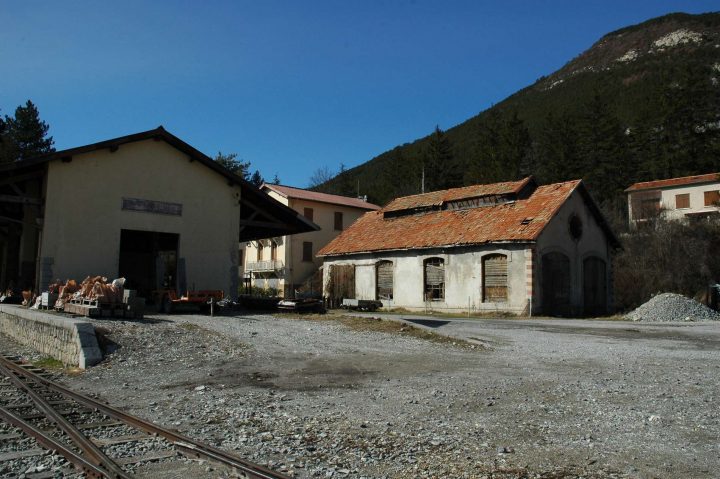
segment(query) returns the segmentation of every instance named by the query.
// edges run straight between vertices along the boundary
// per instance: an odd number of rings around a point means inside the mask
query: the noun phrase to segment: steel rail
[[[90,460],[107,471],[108,477],[113,477],[119,479],[130,479],[131,477],[96,445],[58,412],[40,395],[30,387],[30,385],[19,379],[14,373],[15,369],[9,369],[6,362],[5,364],[0,363],[0,372],[6,375],[11,382],[34,402],[36,407],[44,414],[46,418],[53,422],[68,435],[72,442],[86,454]]]
[[[84,457],[78,454],[46,434],[42,431],[5,408],[0,407],[0,417],[8,423],[20,429],[33,438],[40,444],[50,450],[54,450],[64,457],[82,471],[92,476],[102,478],[112,478],[107,471],[86,460]]]
[[[0,357],[0,364],[64,396],[72,399],[90,408],[96,409],[104,414],[150,434],[155,434],[164,438],[181,449],[191,450],[195,455],[220,463],[242,472],[252,479],[291,479],[291,477],[245,460],[215,447],[200,442],[178,433],[133,416],[113,407],[59,385],[27,370],[19,365],[3,357]]]

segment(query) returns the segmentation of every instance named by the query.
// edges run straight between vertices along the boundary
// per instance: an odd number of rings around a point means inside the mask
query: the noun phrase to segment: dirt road
[[[110,403],[287,472],[299,477],[445,477],[636,477],[641,478],[716,477],[720,468],[720,324],[654,324],[569,320],[444,320],[426,323],[427,318],[408,318],[422,321],[433,330],[484,345],[476,348],[418,339],[399,332],[358,331],[335,321],[251,315],[234,317],[158,316],[141,323],[97,321],[119,348],[100,365],[65,381],[77,390],[97,392]]]

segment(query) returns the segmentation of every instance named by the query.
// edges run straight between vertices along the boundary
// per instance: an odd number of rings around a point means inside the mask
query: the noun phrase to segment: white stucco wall
[[[542,261],[543,255],[553,252],[559,252],[564,254],[570,259],[570,296],[573,315],[580,315],[583,310],[583,262],[587,257],[594,256],[601,258],[606,264],[606,289],[608,296],[608,305],[612,304],[611,250],[604,232],[587,206],[580,193],[576,190],[560,209],[557,214],[544,229],[537,241],[533,288],[535,292],[533,303],[538,311],[542,311]],[[572,214],[578,215],[583,225],[582,236],[576,242],[571,236],[569,230],[569,221]]]
[[[228,295],[237,295],[238,247],[240,209],[239,200],[241,192],[238,186],[229,186],[224,177],[164,142],[151,139],[122,145],[114,153],[107,149],[74,156],[71,162],[54,161],[49,163],[41,260],[51,264],[51,277],[40,279],[43,286],[54,278],[83,280],[87,275],[103,275],[113,279],[118,273],[121,229],[174,233],[179,235],[178,257],[185,260],[187,286],[199,289],[222,289]],[[182,216],[176,216],[121,210],[123,197],[182,204]]]
[[[519,314],[527,310],[529,298],[527,288],[528,245],[516,244],[496,245],[465,248],[450,248],[442,250],[387,252],[370,255],[357,255],[340,258],[326,257],[324,263],[324,284],[328,283],[330,266],[352,264],[355,268],[356,299],[376,299],[376,278],[375,267],[379,261],[388,260],[393,262],[393,301],[382,301],[386,307],[413,310],[428,310],[454,312],[486,312],[499,311]],[[482,302],[482,261],[484,256],[497,253],[507,255],[508,263],[508,301],[501,303]],[[433,257],[443,258],[445,265],[445,297],[443,301],[424,301],[424,260]]]

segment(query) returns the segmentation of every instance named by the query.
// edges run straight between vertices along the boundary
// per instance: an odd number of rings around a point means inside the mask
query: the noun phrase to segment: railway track
[[[29,367],[13,357],[0,357],[0,418],[6,425],[0,432],[0,468],[4,463],[17,464],[30,457],[44,455],[51,451],[61,456],[72,466],[61,472],[65,474],[80,472],[90,477],[123,479],[133,477],[133,471],[143,464],[160,461],[180,462],[189,458],[207,460],[221,467],[226,476],[253,479],[290,479],[285,475],[271,470],[209,445],[202,443],[119,410],[90,397],[72,391],[52,381],[38,369]],[[48,470],[25,474],[29,478],[41,479],[56,477],[57,471]],[[5,471],[20,474],[26,471],[9,471],[6,464]]]

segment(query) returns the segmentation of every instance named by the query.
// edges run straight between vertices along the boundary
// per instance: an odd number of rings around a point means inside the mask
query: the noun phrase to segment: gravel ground
[[[687,321],[685,322],[720,320],[720,313],[719,313],[696,301],[679,294],[669,293],[663,293],[655,296],[645,303],[626,315],[626,318],[635,321],[672,322]]]
[[[665,325],[598,321],[496,320],[440,321],[431,325],[440,331],[483,344],[489,349],[472,349],[382,332],[357,332],[335,322],[253,315],[236,317],[156,316],[141,322],[95,321],[118,347],[102,364],[63,380],[77,391],[96,393],[115,406],[298,477],[435,478],[688,477],[716,477],[720,464],[720,416],[716,406],[720,389],[720,323]],[[147,467],[146,478],[155,476],[159,468]],[[0,344],[7,353],[14,345],[5,339]],[[212,476],[215,472],[206,467],[198,470]]]

